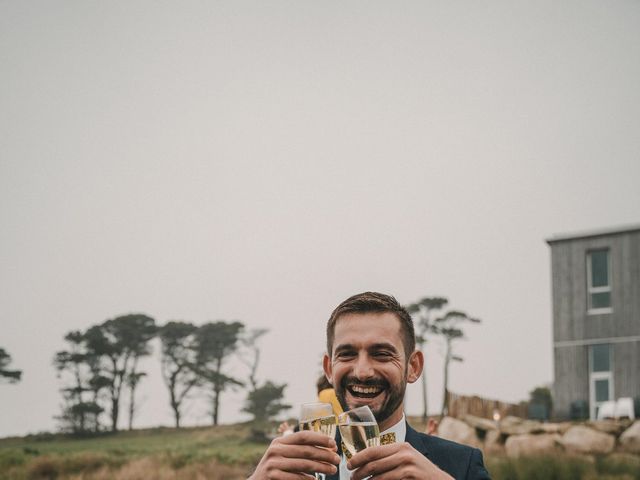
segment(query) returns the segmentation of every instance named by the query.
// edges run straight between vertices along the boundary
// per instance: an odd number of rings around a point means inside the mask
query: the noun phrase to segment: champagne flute
[[[344,447],[347,451],[346,453],[349,458],[365,448],[380,445],[380,434],[378,425],[373,414],[368,406],[361,406],[348,411],[341,414],[338,419],[338,425]]]
[[[333,412],[331,404],[315,402],[316,403],[306,403],[302,405],[299,425],[301,431],[306,430],[318,432],[334,439],[336,432],[336,417]],[[316,480],[325,480],[325,475],[321,473],[315,473]]]

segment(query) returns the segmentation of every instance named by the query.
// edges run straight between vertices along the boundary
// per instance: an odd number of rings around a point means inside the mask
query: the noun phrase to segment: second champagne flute
[[[340,415],[338,420],[339,428],[343,444],[347,451],[345,453],[349,458],[365,448],[380,445],[380,435],[378,425],[373,414],[368,406],[363,406],[347,411]]]

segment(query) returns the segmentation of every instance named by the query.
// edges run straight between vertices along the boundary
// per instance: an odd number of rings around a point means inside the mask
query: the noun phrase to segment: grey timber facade
[[[555,236],[547,240],[551,253],[554,370],[554,416],[562,419],[587,414],[594,419],[602,402],[623,397],[640,398],[640,224],[632,227],[570,235]]]

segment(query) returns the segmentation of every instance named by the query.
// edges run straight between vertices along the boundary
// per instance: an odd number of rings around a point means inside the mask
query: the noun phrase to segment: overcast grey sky
[[[126,312],[146,312],[158,321],[239,319],[251,327],[267,327],[259,378],[288,383],[287,400],[294,405],[313,399],[328,314],[346,296],[366,290],[387,291],[406,304],[426,295],[446,295],[453,306],[483,319],[457,348],[466,361],[451,368],[451,389],[515,402],[526,398],[529,389],[552,381],[549,251],[543,239],[557,233],[640,222],[640,1],[576,1],[400,2],[68,2],[0,1],[0,346],[8,350],[25,376],[19,385],[0,385],[0,436],[54,429],[60,401],[59,386],[51,361],[68,330],[85,328]],[[151,376],[140,386],[142,408],[137,425],[171,424],[168,400],[156,358],[146,363]],[[439,407],[442,384],[441,346],[434,339],[427,354],[432,409]],[[244,392],[223,396],[222,420],[231,422],[246,418],[239,412]],[[187,423],[206,423],[208,404],[193,401]],[[407,404],[409,413],[420,412],[419,388],[413,386]]]

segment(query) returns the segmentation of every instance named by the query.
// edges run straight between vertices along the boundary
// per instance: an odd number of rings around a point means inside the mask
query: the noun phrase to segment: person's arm
[[[252,475],[246,480],[274,480],[297,479],[306,477],[313,478],[313,473],[335,474],[340,460],[337,451],[335,440],[317,432],[301,431],[282,437],[278,437],[272,441]]]

